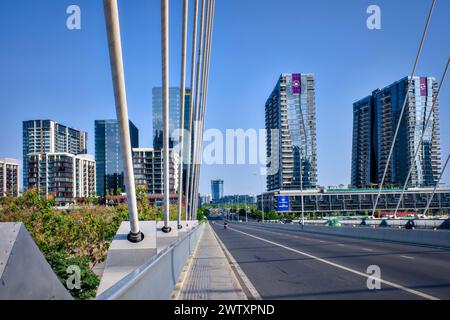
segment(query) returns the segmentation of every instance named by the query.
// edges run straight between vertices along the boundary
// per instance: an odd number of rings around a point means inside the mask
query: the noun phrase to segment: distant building
[[[79,155],[75,155],[68,153],[33,153],[28,155],[28,189],[34,188],[41,196],[46,197],[52,196],[57,204],[63,206],[73,204],[77,198],[94,197],[96,194],[96,170],[95,161],[92,156],[83,154]]]
[[[150,148],[137,148],[133,150],[133,162],[135,181],[136,186],[144,186],[148,189],[148,194],[155,195],[164,194],[164,185],[163,170],[164,166],[163,159],[163,151],[161,150]],[[178,190],[179,178],[179,165],[178,154],[174,154],[170,149],[169,172],[170,194],[176,194]]]
[[[407,94],[406,107],[385,181],[386,185],[403,186],[409,171],[412,167],[412,173],[409,183],[409,187],[434,187],[439,178],[441,163],[439,128],[439,106],[437,102],[434,110],[432,110],[433,102],[437,94],[438,85],[434,77],[406,77],[384,88],[374,91],[372,95],[354,103],[353,145],[352,164],[352,186],[361,188],[381,182],[387,163],[395,132],[404,102]],[[423,130],[425,130],[424,140],[417,158],[413,158],[419,144],[419,140]],[[425,127],[426,120],[431,111],[431,122]]]
[[[225,196],[222,198],[213,202],[216,204],[252,204],[256,202],[256,197],[251,195],[227,195],[229,196]]]
[[[204,195],[200,197],[200,203],[199,207],[201,207],[203,205],[207,204],[211,204],[212,200],[212,199],[211,195]]]
[[[14,159],[4,158],[0,158],[0,197],[10,196],[17,197],[19,196],[19,165],[18,161]]]
[[[316,131],[315,84],[315,78],[313,74],[283,73],[280,77],[265,105],[265,121],[267,133],[267,159],[274,159],[268,165],[267,190],[292,190],[314,188],[317,183],[317,154]],[[273,131],[278,132],[278,136],[272,136]]]
[[[211,181],[211,185],[212,201],[215,202],[223,198],[224,194],[224,181],[219,179],[220,180],[213,180]]]
[[[57,123],[57,122],[50,120],[32,120],[23,122],[23,185],[26,190],[28,183],[28,155],[34,153],[44,154],[47,153],[69,153],[74,155],[87,153],[87,140],[88,136],[86,132],[77,130]]]
[[[152,102],[153,136],[153,147],[156,149],[163,149],[163,130],[164,126],[163,122],[162,89],[161,87],[155,87],[152,91]],[[170,136],[169,140],[170,148],[173,148],[179,141],[173,141],[172,137],[173,133],[181,127],[180,120],[181,89],[177,87],[171,87],[169,90],[169,130]],[[185,128],[187,129],[189,120],[189,116],[191,93],[189,89],[186,89],[185,102],[185,109],[184,116]]]
[[[119,130],[119,125],[117,120],[95,120],[95,154],[97,177],[97,193],[99,196],[112,195],[117,195],[126,192],[124,180],[124,172]],[[139,148],[139,132],[136,126],[129,120],[129,126],[131,146],[133,148]]]

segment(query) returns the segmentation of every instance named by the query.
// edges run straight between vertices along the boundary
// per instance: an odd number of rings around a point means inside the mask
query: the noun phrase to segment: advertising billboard
[[[277,212],[289,212],[290,210],[290,200],[289,196],[284,195],[281,195],[277,196]]]

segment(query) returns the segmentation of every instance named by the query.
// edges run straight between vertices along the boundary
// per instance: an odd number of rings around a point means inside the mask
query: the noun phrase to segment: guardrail
[[[365,225],[362,225],[362,219],[354,219],[352,220],[339,220],[339,223],[344,226],[381,227],[404,228],[408,220],[404,219],[373,219],[365,219]],[[450,227],[449,219],[414,219],[415,229],[433,229],[438,228],[445,229],[449,229]],[[321,225],[323,226],[327,224],[328,220],[322,219],[324,220],[305,220],[305,225]],[[274,224],[282,224],[277,220],[269,220],[265,223]],[[297,224],[301,221],[297,220],[293,220],[293,224]]]
[[[205,224],[202,223],[194,228],[192,231],[183,236],[176,242],[152,258],[146,263],[124,278],[96,298],[98,300],[169,300],[183,268],[188,258],[193,252],[199,239],[203,232]]]
[[[395,242],[410,244],[432,246],[437,247],[450,248],[450,231],[446,230],[435,230],[421,229],[411,230],[391,228],[352,227],[348,227],[346,226],[337,228],[333,227],[314,225],[305,225],[302,230],[302,226],[298,224],[282,225],[284,224],[258,224],[267,228],[274,228],[282,230],[287,230],[323,234],[327,235],[342,236],[354,238]]]

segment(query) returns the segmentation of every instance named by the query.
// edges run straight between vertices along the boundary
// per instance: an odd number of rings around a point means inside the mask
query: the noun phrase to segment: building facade
[[[199,207],[204,206],[202,205],[207,205],[211,204],[212,200],[212,199],[211,195],[204,195],[200,197],[200,203]]]
[[[118,120],[95,120],[95,154],[97,178],[97,193],[99,196],[112,195],[117,195],[125,192],[124,173],[123,162],[121,150]],[[131,146],[133,148],[139,148],[139,132],[136,126],[129,120],[129,126]]]
[[[164,194],[164,185],[163,170],[164,166],[163,157],[163,151],[159,149],[147,148],[137,148],[133,150],[133,162],[135,181],[136,186],[145,186],[149,195],[159,195]],[[175,195],[178,191],[179,177],[179,165],[178,154],[174,153],[173,150],[170,150],[169,173],[170,193]]]
[[[378,192],[378,188],[373,189],[348,189],[326,190],[314,189],[308,190],[303,193],[304,211],[308,213],[330,214],[338,212],[344,214],[371,214]],[[264,209],[265,212],[275,211],[289,213],[302,213],[302,195],[300,191],[271,191],[258,196],[257,203],[259,210]],[[433,189],[429,188],[427,189],[409,189],[405,193],[399,209],[401,211],[415,212],[420,213],[425,209],[430,198],[433,193]],[[402,189],[384,189],[381,194],[379,204],[377,211],[384,213],[392,213],[396,210],[397,204],[402,192]],[[431,202],[430,209],[430,213],[446,211],[450,210],[450,189],[438,189]]]
[[[386,166],[396,129],[406,96],[406,107],[393,153],[388,168],[385,183],[392,186],[403,186],[409,171],[412,167],[412,172],[408,187],[434,187],[438,180],[441,168],[440,140],[439,135],[439,104],[437,100],[433,110],[433,102],[436,97],[438,86],[434,77],[406,77],[382,89],[374,91],[372,95],[354,103],[353,153],[352,158],[352,186],[357,187],[364,187],[381,182]],[[426,132],[418,156],[414,158],[415,152],[419,145],[422,132]],[[426,121],[431,113],[431,122],[425,127]]]
[[[28,155],[35,153],[45,154],[46,153],[69,153],[74,155],[87,153],[87,132],[77,130],[57,123],[57,122],[50,120],[32,120],[23,122],[23,185],[26,189],[28,185]]]
[[[28,155],[28,189],[34,188],[43,197],[53,197],[56,203],[63,206],[73,204],[77,198],[93,197],[96,196],[96,168],[95,161],[92,156],[86,155],[75,155],[68,153],[33,153]]]
[[[0,197],[4,197],[8,196],[17,197],[19,196],[19,162],[14,159],[4,158],[0,158]]]
[[[267,158],[271,160],[268,164],[267,187],[268,191],[277,189],[288,190],[315,188],[317,181],[317,153],[316,130],[315,83],[315,78],[314,74],[283,73],[277,83],[265,105],[265,122],[267,133],[266,147],[267,151]]]
[[[375,149],[373,135],[374,131],[374,106],[372,96],[369,96],[353,104],[353,132],[352,155],[352,171],[351,182],[352,186],[359,188],[367,187],[371,183],[376,181],[376,169],[374,165],[375,161]]]
[[[218,201],[224,197],[224,181],[219,179],[215,180],[212,180],[211,183],[211,188],[212,200],[214,204],[217,200]]]
[[[254,204],[256,201],[256,197],[251,195],[227,195],[220,199],[215,201],[214,204]]]
[[[163,122],[162,89],[161,87],[155,87],[152,91],[152,110],[153,132],[153,149],[163,149],[163,129],[164,125]],[[175,131],[181,127],[180,119],[181,89],[177,87],[171,87],[169,90],[169,125],[170,137],[169,139],[170,149],[177,145],[178,139],[174,140],[172,137]],[[184,118],[185,128],[188,128],[191,93],[190,89],[186,89]],[[185,139],[185,148],[187,142]]]

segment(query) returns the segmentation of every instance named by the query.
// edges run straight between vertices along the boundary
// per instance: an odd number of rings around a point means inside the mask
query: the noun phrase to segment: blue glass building
[[[95,120],[95,153],[97,180],[97,193],[99,196],[110,195],[117,195],[125,191],[124,174],[123,163],[121,151],[119,131],[119,126],[117,120]],[[139,132],[135,125],[130,120],[129,124],[131,144],[132,148],[139,148]]]
[[[163,149],[163,120],[162,97],[162,87],[157,87],[152,89],[152,102],[153,144],[154,149]],[[173,140],[172,136],[174,132],[181,127],[180,120],[180,114],[181,92],[180,88],[172,87],[169,90],[169,124],[170,136],[169,140],[170,148],[173,148],[179,142]],[[185,128],[188,126],[191,94],[189,89],[186,89],[184,118]]]
[[[213,203],[215,203],[220,200],[224,197],[224,181],[219,179],[220,180],[213,180],[211,181],[211,185],[212,199]]]

